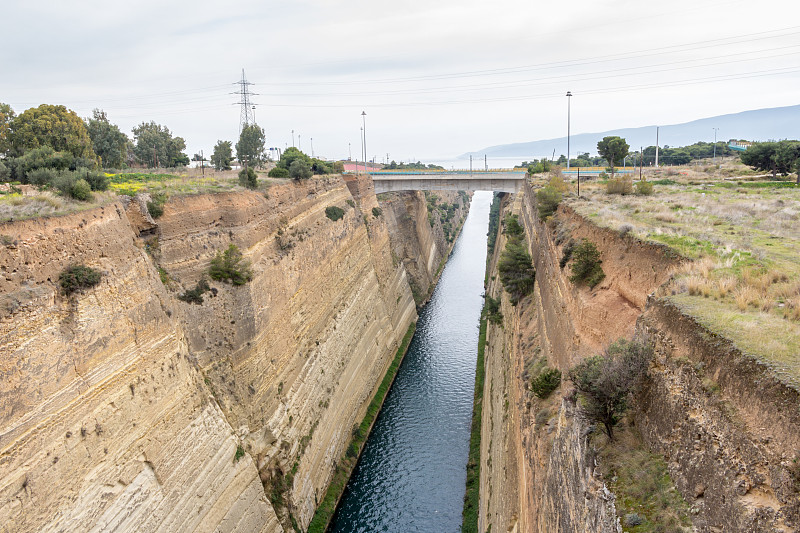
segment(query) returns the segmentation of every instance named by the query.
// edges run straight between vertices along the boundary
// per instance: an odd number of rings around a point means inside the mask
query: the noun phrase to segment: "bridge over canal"
[[[377,171],[369,172],[375,184],[375,192],[379,193],[409,190],[460,190],[471,191],[482,190],[514,193],[518,192],[521,188],[526,176],[525,171],[495,170],[481,171],[459,170],[450,171]]]

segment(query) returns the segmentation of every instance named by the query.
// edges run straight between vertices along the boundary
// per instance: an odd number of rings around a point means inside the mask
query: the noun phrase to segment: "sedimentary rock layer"
[[[368,179],[360,178],[347,184],[338,176],[274,186],[267,193],[245,192],[176,197],[167,202],[162,218],[152,221],[140,202],[119,203],[68,216],[3,224],[0,232],[16,239],[17,247],[0,250],[0,395],[0,531],[281,531],[295,521],[304,528],[350,438],[352,424],[361,417],[410,322],[417,316],[402,261],[393,261],[387,226]],[[213,256],[234,243],[252,264],[253,280],[240,287],[212,280],[200,306],[176,298],[203,278]],[[84,264],[103,271],[100,284],[70,298],[59,293],[57,276],[69,264]],[[325,212],[332,205],[344,210],[343,218],[333,221]]]

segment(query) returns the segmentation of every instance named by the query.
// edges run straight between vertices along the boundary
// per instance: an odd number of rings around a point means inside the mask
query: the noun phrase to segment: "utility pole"
[[[298,132],[298,134],[297,138],[298,150],[302,151],[301,142],[301,136]]]
[[[488,165],[487,156],[486,153],[484,157],[485,161],[485,171],[488,171]]]
[[[714,127],[716,128],[712,128],[714,131],[714,138],[713,157],[713,163],[716,168],[716,154],[717,134],[718,128]]]
[[[364,171],[366,174],[366,162],[364,152],[364,134],[363,129],[364,131],[363,125],[360,129],[361,151],[361,157],[364,158]],[[356,170],[356,174],[358,170],[358,165],[357,163]]]
[[[255,109],[257,104],[252,103],[249,97],[257,95],[257,93],[252,93],[249,88],[253,84],[247,81],[244,69],[242,69],[242,79],[234,84],[239,85],[239,90],[231,94],[239,95],[240,101],[235,103],[234,105],[240,105],[240,125],[239,130],[240,134],[244,127],[255,123]]]
[[[642,176],[643,160],[643,147],[640,146],[640,181],[642,180]]]
[[[578,167],[577,174],[577,194],[580,198],[580,167]]]
[[[204,177],[204,154],[202,148],[201,150],[201,172]]]
[[[314,156],[313,139],[314,138],[310,138],[311,151],[312,153],[312,159]]]
[[[352,161],[352,157],[351,144],[352,143],[348,142],[348,151],[349,155],[348,160],[351,161]]]
[[[362,115],[363,131],[363,141],[364,151],[365,169],[365,173],[367,173],[366,166],[367,156],[366,133],[365,119],[366,115],[365,111],[362,110],[361,117]]]
[[[659,148],[659,128],[657,125],[657,131],[656,148],[655,163],[655,167],[658,168]]]
[[[572,95],[571,91],[567,91],[566,95],[568,99],[568,135],[567,166],[567,170],[569,170],[570,166],[570,115],[571,99]]]
[[[292,136],[292,146],[295,147],[295,142],[294,131],[292,128],[291,132]]]
[[[473,159],[472,155],[470,155],[470,177],[472,177],[472,173],[473,165],[472,161]]]

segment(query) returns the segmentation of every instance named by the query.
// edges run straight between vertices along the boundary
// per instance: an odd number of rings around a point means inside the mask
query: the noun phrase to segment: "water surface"
[[[476,192],[467,219],[430,301],[421,312],[415,333],[406,356],[344,494],[329,530],[336,533],[375,532],[423,532],[444,533],[460,531],[465,485],[479,325],[485,269],[488,217],[492,192]]]

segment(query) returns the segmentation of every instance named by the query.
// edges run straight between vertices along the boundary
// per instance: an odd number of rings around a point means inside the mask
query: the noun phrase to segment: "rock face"
[[[504,211],[518,214],[536,270],[535,291],[515,307],[510,306],[497,276],[497,258],[506,241],[500,236],[490,268],[487,295],[502,299],[503,326],[488,324],[481,446],[481,490],[479,530],[556,532],[621,532],[615,513],[614,496],[594,473],[595,459],[587,441],[588,428],[576,415],[575,401],[568,382],[546,401],[536,398],[528,388],[529,371],[544,358],[564,376],[572,365],[620,337],[647,339],[655,348],[647,382],[634,401],[633,419],[647,446],[664,457],[676,486],[690,506],[695,531],[787,532],[800,530],[797,455],[800,444],[800,393],[767,366],[742,353],[728,341],[713,334],[658,295],[682,259],[660,245],[650,244],[597,226],[563,205],[547,224],[537,217],[534,189],[529,186],[504,206]],[[573,285],[559,263],[568,239],[589,238],[599,249],[606,279],[593,290]]]
[[[138,202],[120,203],[63,217],[15,222],[0,226],[0,232],[17,240],[15,248],[0,247],[0,531],[283,531],[294,520],[302,529],[307,525],[338,461],[410,323],[417,317],[403,261],[393,259],[386,217],[372,213],[378,206],[370,180],[329,177],[272,187],[267,193],[241,192],[175,198],[166,204],[163,216],[154,222]],[[241,286],[212,281],[201,305],[181,301],[176,297],[197,284],[216,253],[234,243],[252,264],[253,281]],[[99,285],[69,298],[58,293],[58,274],[69,264],[84,264],[104,272]],[[326,216],[326,207],[343,208],[344,216],[335,222]]]
[[[416,303],[419,307],[428,300],[469,209],[470,196],[465,193],[442,191],[424,193],[420,191],[407,191],[396,193],[384,193],[380,195],[380,205],[386,218],[389,229],[394,257],[402,259]]]

